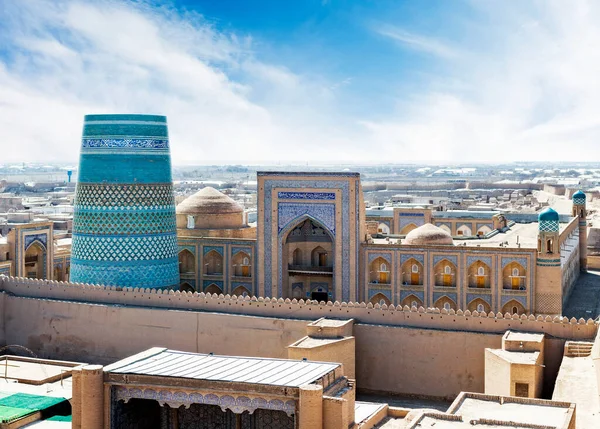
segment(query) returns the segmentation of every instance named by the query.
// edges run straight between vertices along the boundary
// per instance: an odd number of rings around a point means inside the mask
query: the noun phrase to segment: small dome
[[[238,203],[228,196],[217,190],[211,187],[206,187],[187,198],[178,205],[176,209],[177,214],[191,215],[206,214],[223,214],[242,213],[243,209]]]
[[[580,190],[579,190],[573,194],[572,199],[586,199],[586,197],[585,193]]]
[[[453,245],[453,240],[451,236],[447,231],[432,224],[427,223],[417,228],[416,228],[407,234],[404,241],[405,244],[416,245]]]
[[[549,207],[539,213],[538,220],[539,221],[554,221],[558,222],[559,220],[559,216],[557,212],[553,209]]]

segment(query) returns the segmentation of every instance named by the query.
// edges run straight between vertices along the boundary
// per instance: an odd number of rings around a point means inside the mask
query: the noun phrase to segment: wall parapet
[[[373,304],[361,302],[321,302],[306,300],[241,296],[153,289],[135,288],[125,288],[3,276],[0,275],[0,290],[17,297],[128,306],[237,314],[241,315],[293,319],[315,320],[322,317],[348,319],[353,318],[359,323],[446,330],[479,332],[484,333],[502,333],[509,329],[514,330],[545,333],[558,338],[573,339],[593,339],[598,331],[598,323],[591,319],[579,319],[556,316],[506,314],[444,309]]]

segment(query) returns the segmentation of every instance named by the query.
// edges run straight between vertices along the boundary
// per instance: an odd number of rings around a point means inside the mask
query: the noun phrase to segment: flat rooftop
[[[492,353],[504,359],[509,362],[517,364],[531,365],[535,365],[538,360],[540,352],[520,352],[510,351],[499,349],[489,349],[491,353]]]
[[[13,356],[0,356],[0,379],[6,382],[16,382],[22,384],[40,385],[57,381],[71,376],[71,369],[81,364],[74,362],[59,361]]]
[[[455,401],[448,411],[451,414],[462,416],[465,422],[478,419],[516,422],[526,425],[538,425],[561,428],[569,421],[574,410],[574,404],[563,402],[523,398],[499,397],[491,395],[462,393]]]
[[[514,331],[508,331],[506,335],[506,340],[510,341],[537,342],[541,343],[544,339],[544,334],[536,333],[530,333]]]
[[[537,249],[538,229],[538,222],[530,223],[514,223],[508,230],[499,233],[489,238],[454,239],[453,241],[455,246],[494,248],[501,248],[500,243],[505,248],[514,248]],[[388,245],[392,242],[396,242],[395,238],[389,241],[384,238],[374,238],[373,243],[379,245]],[[566,223],[559,223],[561,233],[569,225]]]
[[[298,387],[313,383],[338,368],[340,364],[334,363],[264,358],[221,356],[209,354],[202,354],[171,350],[160,348],[154,348],[105,367],[105,372],[124,374],[146,375],[164,377],[172,377],[213,381],[220,381],[267,385],[282,387]]]

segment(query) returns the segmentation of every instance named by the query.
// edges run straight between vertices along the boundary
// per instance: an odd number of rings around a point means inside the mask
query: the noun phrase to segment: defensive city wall
[[[358,389],[429,396],[433,391],[440,396],[453,397],[461,391],[484,392],[484,351],[486,347],[501,348],[502,335],[508,329],[546,334],[545,382],[549,393],[558,372],[566,340],[593,340],[599,326],[592,320],[526,315],[518,316],[432,309],[384,306],[360,303],[322,303],[277,299],[241,297],[144,289],[107,287],[0,276],[0,345],[15,344],[26,346],[42,357],[66,359],[106,364],[154,346],[160,346],[193,352],[286,358],[288,346],[305,336],[307,323],[322,317],[355,320],[353,334],[356,340],[356,376]]]

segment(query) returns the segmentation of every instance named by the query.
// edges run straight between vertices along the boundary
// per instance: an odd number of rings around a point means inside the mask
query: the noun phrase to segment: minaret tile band
[[[165,116],[145,115],[87,115],[84,120],[78,183],[76,191],[73,225],[73,237],[71,267],[71,281],[76,282],[126,287],[162,288],[177,287],[179,283],[175,210],[172,181],[167,122]]]

